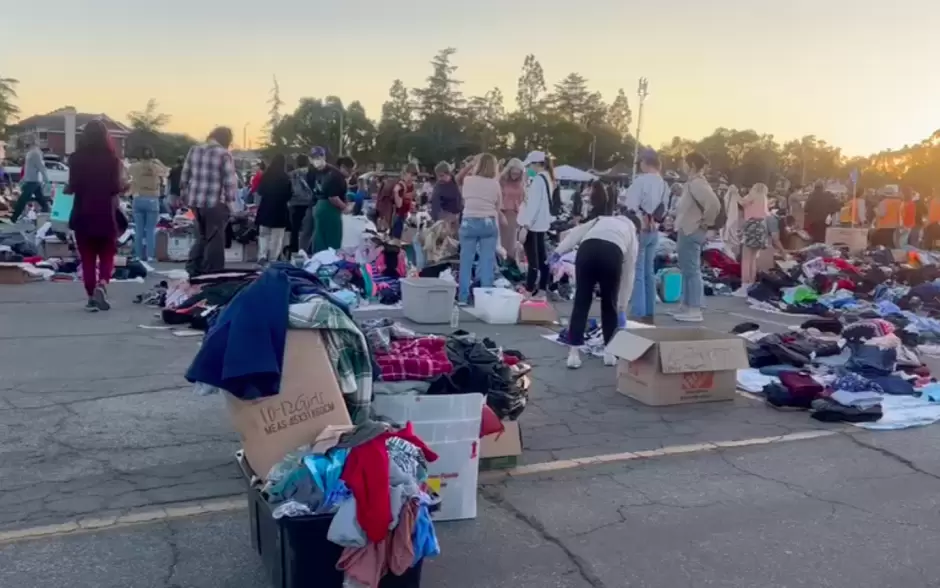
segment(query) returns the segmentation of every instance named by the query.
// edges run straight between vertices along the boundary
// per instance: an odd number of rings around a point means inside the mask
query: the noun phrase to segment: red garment
[[[117,248],[115,237],[89,237],[76,234],[76,241],[82,268],[82,277],[85,290],[88,296],[92,296],[97,285],[106,285],[112,276],[114,269],[114,258]]]
[[[857,274],[860,274],[859,270],[853,265],[843,259],[837,258],[823,258],[823,261],[827,264],[835,265],[837,269]]]
[[[395,340],[391,343],[387,353],[376,352],[375,359],[380,370],[383,381],[427,380],[440,375],[450,374],[454,368],[446,353],[446,340],[442,337],[429,336],[420,338]]]
[[[702,252],[702,258],[706,265],[719,270],[719,278],[741,277],[741,265],[723,251],[716,249],[712,249]]]
[[[378,543],[388,536],[390,525],[393,519],[390,502],[389,469],[389,458],[385,440],[391,437],[398,437],[411,443],[421,450],[428,462],[435,462],[439,457],[421,439],[414,434],[413,427],[410,421],[402,431],[384,433],[370,441],[352,448],[346,460],[341,478],[350,490],[356,501],[357,519],[368,540],[373,543]]]
[[[252,178],[250,181],[250,192],[256,192],[260,184],[262,178],[263,172],[259,171],[252,176]]]
[[[410,185],[400,181],[399,185],[401,188],[400,195],[402,199],[402,204],[395,211],[397,216],[403,217],[407,217],[410,212],[411,212],[415,198],[415,188],[413,183]]]

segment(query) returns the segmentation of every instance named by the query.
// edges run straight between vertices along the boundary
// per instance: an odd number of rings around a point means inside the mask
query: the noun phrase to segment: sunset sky
[[[289,110],[304,96],[338,95],[346,102],[359,99],[376,119],[393,79],[400,78],[409,86],[420,85],[431,70],[428,61],[441,47],[457,47],[456,61],[466,94],[481,94],[496,85],[502,89],[509,109],[515,108],[515,84],[525,55],[533,52],[543,65],[549,85],[576,70],[609,100],[624,86],[636,114],[636,79],[642,75],[651,79],[642,139],[658,145],[676,135],[697,139],[719,126],[773,133],[780,141],[812,133],[856,156],[919,141],[940,127],[940,3],[923,0],[790,0],[786,3],[767,0],[673,0],[661,4],[621,0],[544,0],[534,3],[475,0],[464,7],[440,0],[383,1],[379,0],[277,0],[268,4],[238,0],[168,0],[143,4],[121,0],[8,2],[0,17],[4,32],[0,76],[20,79],[19,102],[24,117],[71,104],[83,112],[103,112],[120,120],[153,97],[172,118],[169,129],[201,136],[218,123],[232,126],[239,141],[246,123],[249,138],[256,140],[265,121],[272,76],[276,74]]]

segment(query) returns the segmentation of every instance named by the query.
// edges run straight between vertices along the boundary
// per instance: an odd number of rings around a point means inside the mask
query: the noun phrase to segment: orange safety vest
[[[916,223],[916,202],[911,200],[903,202],[901,209],[902,211],[902,219],[903,227],[910,229],[914,227]]]
[[[932,224],[936,223],[940,224],[940,198],[932,198],[929,203],[928,210],[928,222]]]
[[[876,225],[878,229],[891,229],[896,228],[900,225],[901,217],[901,200],[897,198],[885,198],[881,204],[885,207],[886,214],[877,218]]]

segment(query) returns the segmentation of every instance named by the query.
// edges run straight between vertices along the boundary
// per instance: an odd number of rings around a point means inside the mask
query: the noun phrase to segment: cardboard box
[[[847,245],[851,252],[860,252],[866,250],[868,246],[868,238],[869,230],[865,228],[831,227],[826,230],[826,245]]]
[[[312,444],[327,426],[352,425],[350,417],[319,330],[288,330],[283,365],[280,393],[275,396],[247,402],[226,393],[227,403],[234,427],[240,436],[248,463],[262,477],[289,452],[305,444]]]
[[[244,245],[236,242],[229,248],[225,249],[225,263],[240,263],[244,261]]]
[[[505,429],[502,433],[491,434],[481,438],[480,458],[480,467],[482,471],[515,467],[522,452],[522,442],[520,425],[518,421],[503,421]]]
[[[61,241],[45,241],[43,244],[43,254],[46,259],[55,258],[61,258],[66,259],[75,257],[76,254],[69,248],[69,244]]]
[[[21,285],[36,280],[36,278],[28,273],[19,263],[5,263],[0,263],[0,285]]]
[[[702,328],[657,328],[653,329],[620,330],[607,347],[619,360],[617,368],[618,392],[651,406],[661,406],[728,400],[734,399],[736,386],[736,370],[749,367],[745,341],[736,335],[721,333]]]
[[[174,236],[164,233],[166,236],[166,254],[164,259],[157,258],[161,261],[184,262],[188,261],[190,251],[195,242],[194,237],[190,235]],[[158,236],[157,251],[158,255],[161,253],[160,240]]]
[[[519,322],[525,324],[555,324],[558,320],[558,316],[553,305],[546,301],[530,301],[523,301],[520,306],[520,315]]]

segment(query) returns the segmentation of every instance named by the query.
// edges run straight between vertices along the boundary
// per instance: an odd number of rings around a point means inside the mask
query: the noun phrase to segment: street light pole
[[[343,156],[344,152],[344,115],[343,108],[340,106],[339,111],[339,156]]]
[[[634,155],[633,161],[631,182],[636,178],[638,167],[638,156],[640,144],[640,135],[642,126],[643,108],[645,100],[648,95],[648,79],[642,76],[639,80],[637,93],[639,100],[638,116]]]
[[[596,169],[596,143],[597,139],[595,134],[591,132],[592,136],[591,149],[591,168],[592,170]]]
[[[247,129],[250,124],[251,123],[245,123],[243,127],[243,134],[242,149],[243,149],[247,150]]]

